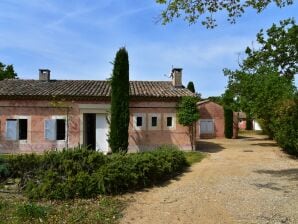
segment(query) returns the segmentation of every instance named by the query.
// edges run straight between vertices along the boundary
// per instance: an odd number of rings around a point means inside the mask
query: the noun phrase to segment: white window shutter
[[[6,125],[6,136],[7,140],[17,140],[18,138],[18,121],[16,120],[7,120]]]
[[[50,140],[56,140],[56,120],[54,119],[48,119],[50,120],[45,120],[45,139]]]

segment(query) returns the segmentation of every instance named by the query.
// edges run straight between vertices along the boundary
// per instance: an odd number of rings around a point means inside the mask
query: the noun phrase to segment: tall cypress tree
[[[194,93],[195,93],[195,89],[194,84],[192,81],[190,81],[187,86],[187,89]]]
[[[110,129],[108,141],[112,152],[127,152],[128,146],[128,138],[129,116],[129,65],[128,54],[125,48],[120,48],[116,55],[114,62],[114,66],[112,75],[111,80],[111,112]]]

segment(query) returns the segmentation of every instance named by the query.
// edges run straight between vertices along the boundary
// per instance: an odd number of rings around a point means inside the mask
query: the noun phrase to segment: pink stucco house
[[[107,143],[108,125],[107,118],[110,106],[110,84],[106,81],[84,80],[54,80],[50,78],[50,70],[40,69],[38,80],[31,80],[13,79],[0,81],[0,153],[40,152],[55,148],[65,148],[81,145],[88,145],[92,148],[100,151],[107,152],[109,148]],[[173,144],[184,150],[189,150],[191,146],[187,128],[180,125],[176,118],[176,109],[177,103],[182,96],[194,96],[191,92],[182,85],[182,69],[172,69],[172,81],[130,81],[130,97],[129,151],[133,152],[147,150],[163,144]]]

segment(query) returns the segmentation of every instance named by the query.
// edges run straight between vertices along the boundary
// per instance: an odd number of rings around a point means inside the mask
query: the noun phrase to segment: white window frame
[[[176,113],[166,113],[164,114],[163,115],[163,129],[166,130],[175,130],[176,128]],[[172,126],[167,126],[167,117],[172,117]]]
[[[54,141],[58,143],[65,143],[67,141],[68,137],[67,116],[63,115],[54,115],[49,118],[44,120],[44,139],[48,141]],[[54,140],[48,139],[46,137],[46,121],[49,120],[57,120],[60,119],[65,120],[65,139],[61,140],[57,140],[57,136],[56,135]],[[55,128],[57,129],[56,125]],[[54,131],[57,132],[57,130]]]
[[[30,143],[31,135],[31,116],[19,115],[14,115],[16,116],[7,117],[6,120],[5,137],[7,141],[18,141],[19,144],[25,144]],[[17,124],[18,122],[19,123],[20,118],[21,119],[26,119],[27,121],[27,139],[24,139],[20,140],[19,137],[19,133],[17,133],[17,140],[7,139],[7,120],[17,120]],[[18,123],[17,126],[17,128],[19,128],[19,124]]]
[[[159,113],[148,113],[148,130],[161,130],[161,114]],[[152,117],[157,117],[157,126],[152,126]]]
[[[146,113],[134,113],[133,116],[133,126],[134,130],[146,130]],[[142,117],[142,126],[137,126],[137,117]]]

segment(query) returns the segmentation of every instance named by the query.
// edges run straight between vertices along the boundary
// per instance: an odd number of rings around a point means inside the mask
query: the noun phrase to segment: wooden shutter
[[[54,119],[47,119],[49,120],[45,120],[45,129],[44,131],[45,135],[45,139],[48,140],[56,140],[56,120]]]
[[[7,140],[17,140],[18,138],[18,121],[14,119],[10,119],[12,120],[7,120],[6,123],[6,136]]]

